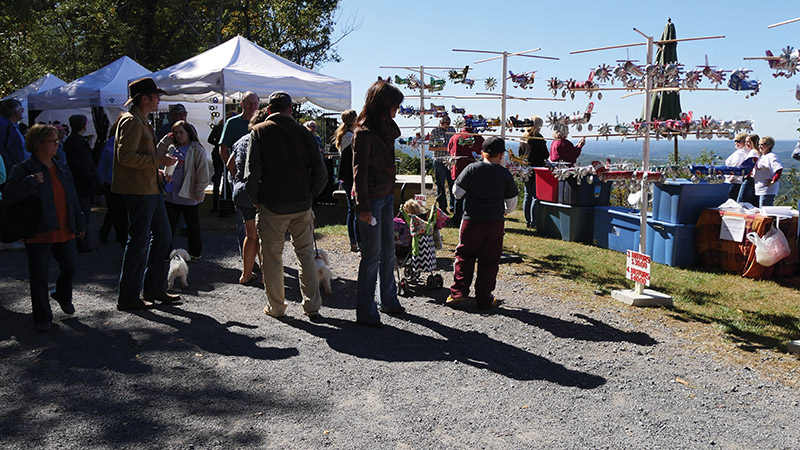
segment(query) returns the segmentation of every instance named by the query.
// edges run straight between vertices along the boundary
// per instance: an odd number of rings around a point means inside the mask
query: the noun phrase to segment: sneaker
[[[23,242],[21,241],[14,241],[16,242],[6,243],[0,243],[0,251],[15,251],[24,250],[25,246]]]
[[[36,331],[40,333],[44,333],[48,332],[52,330],[53,326],[51,322],[47,322],[36,325]]]
[[[382,322],[378,321],[373,322],[363,321],[357,321],[356,324],[360,326],[379,329],[377,328],[382,328],[383,326]]]
[[[445,305],[449,306],[453,306],[458,305],[467,301],[469,297],[459,296],[455,296],[449,295],[445,301]]]
[[[491,301],[492,302],[484,303],[478,303],[477,305],[477,309],[480,310],[489,310],[500,306],[503,302],[503,301],[495,297],[493,297]]]
[[[353,252],[359,252],[360,250],[359,245],[356,243],[351,243],[350,246],[350,251]]]

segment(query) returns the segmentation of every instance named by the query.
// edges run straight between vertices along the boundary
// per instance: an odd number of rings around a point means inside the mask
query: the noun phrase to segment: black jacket
[[[99,180],[97,168],[92,157],[92,151],[86,139],[78,133],[73,133],[68,136],[64,143],[64,151],[66,156],[66,160],[72,173],[78,195],[83,196],[89,196],[99,194]]]

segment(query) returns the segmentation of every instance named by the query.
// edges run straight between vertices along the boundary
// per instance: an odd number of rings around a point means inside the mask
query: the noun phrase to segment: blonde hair
[[[337,129],[334,135],[334,142],[337,149],[341,150],[341,145],[344,134],[351,128],[357,117],[357,113],[354,109],[350,109],[345,111],[341,114],[342,123]]]
[[[527,139],[534,136],[539,133],[543,125],[543,119],[536,115],[534,115],[529,118],[533,123],[533,126],[526,128],[523,133],[522,137]]]
[[[38,152],[41,144],[45,139],[58,135],[58,131],[56,127],[48,124],[40,124],[36,123],[31,127],[26,135],[26,140],[25,145],[28,152],[38,156]]]
[[[748,135],[747,133],[743,132],[739,132],[739,133],[735,135],[734,140],[736,141],[740,141],[744,144],[747,139]]]
[[[775,139],[770,136],[765,136],[760,139],[760,144],[764,144],[767,149],[768,149],[768,153],[771,152],[774,147],[775,143]]]
[[[424,209],[415,199],[410,199],[403,204],[403,210],[408,214],[419,215],[424,214]]]

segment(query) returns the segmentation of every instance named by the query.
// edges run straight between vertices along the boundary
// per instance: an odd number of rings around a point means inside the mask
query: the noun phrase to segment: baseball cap
[[[490,154],[494,154],[503,153],[506,151],[505,144],[504,140],[495,136],[491,136],[484,141],[482,145],[482,149],[484,153]]]
[[[269,96],[268,103],[272,111],[282,111],[292,106],[292,100],[289,94],[283,91],[276,91]]]

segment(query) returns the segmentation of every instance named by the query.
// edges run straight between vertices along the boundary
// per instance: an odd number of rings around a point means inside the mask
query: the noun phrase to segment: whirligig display
[[[474,87],[475,80],[466,78],[470,68],[468,64],[462,71],[452,70],[448,71],[448,78],[455,84],[463,84],[470,88]]]
[[[531,88],[534,83],[535,79],[535,75],[536,71],[533,71],[515,74],[509,70],[509,78],[515,86],[522,89],[526,89]]]
[[[559,127],[574,126],[579,131],[581,131],[583,124],[588,124],[588,130],[592,131],[592,125],[587,123],[590,121],[594,105],[594,103],[590,101],[584,113],[577,112],[573,115],[567,115],[555,112],[551,112],[548,116],[548,123],[551,128],[555,129]]]

